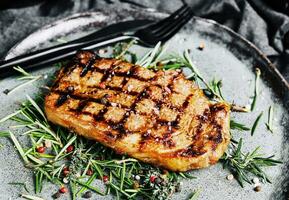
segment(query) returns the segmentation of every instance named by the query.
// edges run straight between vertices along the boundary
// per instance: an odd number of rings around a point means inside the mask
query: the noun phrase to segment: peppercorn
[[[105,175],[103,177],[103,182],[106,183],[109,181],[109,177]]]
[[[206,96],[211,99],[212,97],[213,99],[214,95],[210,90],[206,89],[203,90],[203,91]]]
[[[134,181],[133,186],[134,189],[138,189],[140,186],[138,182],[136,181]]]
[[[230,181],[234,179],[234,178],[233,174],[229,174],[228,176],[227,174],[227,178],[226,176],[227,180],[231,180]]]
[[[62,186],[59,190],[60,193],[67,193],[68,191],[68,189],[67,188],[63,186],[63,188]]]
[[[201,42],[198,48],[199,50],[203,50],[205,48],[205,44],[202,42]]]
[[[150,182],[153,183],[155,182],[156,176],[153,176],[153,174],[150,178]]]
[[[160,178],[156,178],[155,181],[156,184],[160,184],[162,181],[162,179]]]
[[[175,187],[175,192],[180,192],[181,190],[181,184],[179,182]]]
[[[261,185],[260,187],[259,185],[255,187],[254,190],[254,191],[259,192],[261,191]]]
[[[66,149],[66,152],[69,153],[73,151],[74,150],[74,146],[73,145],[69,145]]]
[[[41,146],[39,147],[37,147],[36,151],[39,153],[44,153],[45,151],[45,147]]]
[[[54,199],[56,199],[60,198],[61,194],[60,192],[56,192],[56,193],[52,195],[53,200]]]
[[[64,167],[63,170],[64,177],[65,175],[66,177],[69,173],[70,172],[68,167]]]
[[[64,179],[63,177],[63,183],[65,183],[65,184],[69,183],[69,179],[65,177]]]
[[[93,171],[90,169],[88,169],[86,173],[86,175],[90,176],[93,175]]]
[[[88,198],[87,199],[92,197],[92,192],[90,191],[88,191],[84,193],[82,197],[84,198]]]

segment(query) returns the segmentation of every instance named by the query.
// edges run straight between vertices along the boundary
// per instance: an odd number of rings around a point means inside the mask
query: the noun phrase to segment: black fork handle
[[[40,66],[47,64],[52,64],[50,63],[61,61],[61,60],[71,58],[72,55],[76,53],[77,50],[84,49],[93,49],[102,47],[106,45],[113,44],[117,42],[131,39],[134,37],[129,36],[125,36],[121,33],[105,36],[95,39],[88,41],[73,43],[69,43],[65,45],[60,45],[56,47],[47,48],[22,55],[16,57],[11,59],[0,62],[0,78],[7,77],[5,76],[11,75],[16,71],[12,69],[15,66],[19,66],[26,70],[28,70]]]

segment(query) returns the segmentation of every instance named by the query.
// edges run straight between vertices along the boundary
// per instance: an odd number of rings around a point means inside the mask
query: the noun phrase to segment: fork
[[[87,40],[76,40],[76,42],[71,42],[67,44],[61,45],[40,50],[36,51],[7,60],[0,62],[0,77],[6,77],[14,73],[13,66],[20,66],[25,70],[34,68],[46,65],[70,58],[80,49],[87,50],[91,50],[99,48],[119,42],[123,41],[134,40],[138,41],[139,44],[146,47],[152,47],[160,41],[163,43],[170,39],[173,36],[191,19],[193,15],[191,8],[185,3],[183,6],[166,18],[160,21],[149,26],[133,32],[128,32],[113,34],[93,39]]]

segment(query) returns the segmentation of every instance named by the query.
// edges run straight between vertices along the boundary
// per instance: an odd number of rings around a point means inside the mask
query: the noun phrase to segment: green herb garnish
[[[260,69],[258,68],[256,68],[255,71],[256,74],[255,83],[254,95],[253,100],[251,106],[251,111],[253,111],[255,107],[259,93],[259,81],[261,73]]]
[[[244,131],[248,131],[251,129],[246,126],[246,125],[233,121],[235,120],[231,120],[230,123],[230,128],[234,130]]]
[[[24,102],[16,113],[5,120],[11,119],[17,123],[13,128],[24,127],[29,130],[23,134],[31,140],[31,146],[25,147],[21,146],[16,136],[12,133],[2,132],[3,136],[10,137],[16,147],[24,162],[26,167],[33,169],[35,182],[35,193],[41,192],[45,182],[50,182],[59,186],[66,185],[63,181],[64,178],[68,179],[70,186],[73,190],[74,199],[88,189],[102,195],[108,193],[112,193],[121,198],[135,198],[144,197],[147,199],[167,199],[174,193],[179,183],[179,179],[191,177],[183,173],[173,173],[163,174],[162,170],[140,162],[135,159],[117,155],[114,151],[94,141],[90,141],[74,134],[65,129],[58,126],[51,126],[48,122],[41,108],[43,104],[43,98],[38,98],[34,100],[28,96],[28,101]],[[107,188],[107,192],[102,191],[98,188],[92,185],[95,179],[102,179]],[[51,148],[46,147],[46,153],[37,153],[38,146],[43,144],[46,140],[50,141]],[[93,170],[93,175],[88,177],[84,172],[89,170]],[[68,153],[67,148],[72,145],[74,146],[73,150]],[[67,175],[63,174],[66,167],[68,171]],[[153,182],[151,176],[156,177]]]
[[[251,136],[253,136],[258,125],[259,121],[261,118],[263,114],[263,112],[261,112],[257,117],[253,124],[252,128],[251,129]]]
[[[237,180],[242,187],[244,186],[244,182],[251,183],[250,174],[255,176],[259,178],[264,182],[268,182],[271,183],[271,181],[263,170],[264,167],[276,166],[278,164],[282,163],[281,161],[272,159],[275,156],[263,157],[263,155],[258,152],[260,148],[261,147],[258,147],[254,150],[252,152],[244,153],[242,151],[242,139],[240,139],[240,140],[237,147],[233,146],[231,148],[232,152],[230,153],[225,153],[222,159],[224,167],[229,169],[235,176]]]
[[[13,67],[13,69],[20,73],[21,77],[17,78],[17,80],[21,80],[26,81],[22,83],[11,89],[8,89],[4,90],[4,93],[8,95],[9,94],[10,94],[15,91],[20,89],[21,88],[30,84],[42,78],[42,75],[38,75],[36,76],[32,75],[29,73],[25,71],[25,70],[18,66],[19,67]]]
[[[268,116],[268,122],[265,124],[268,130],[272,133],[273,133],[273,117],[274,109],[273,105],[269,107]]]
[[[7,184],[11,185],[20,186],[24,188],[26,192],[30,193],[29,192],[29,191],[27,187],[26,183],[18,182],[11,182]]]

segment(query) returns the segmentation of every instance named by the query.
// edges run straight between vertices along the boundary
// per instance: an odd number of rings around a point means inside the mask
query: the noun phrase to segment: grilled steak
[[[150,163],[174,171],[186,171],[192,169],[207,167],[217,162],[227,148],[230,139],[229,128],[229,119],[230,107],[225,103],[212,103],[192,81],[186,80],[181,70],[150,70],[130,63],[115,59],[96,58],[94,53],[87,51],[80,51],[70,64],[60,70],[54,85],[45,100],[45,109],[48,119],[54,123],[68,128],[83,136],[97,141],[113,149],[119,153],[125,153],[144,162]]]

